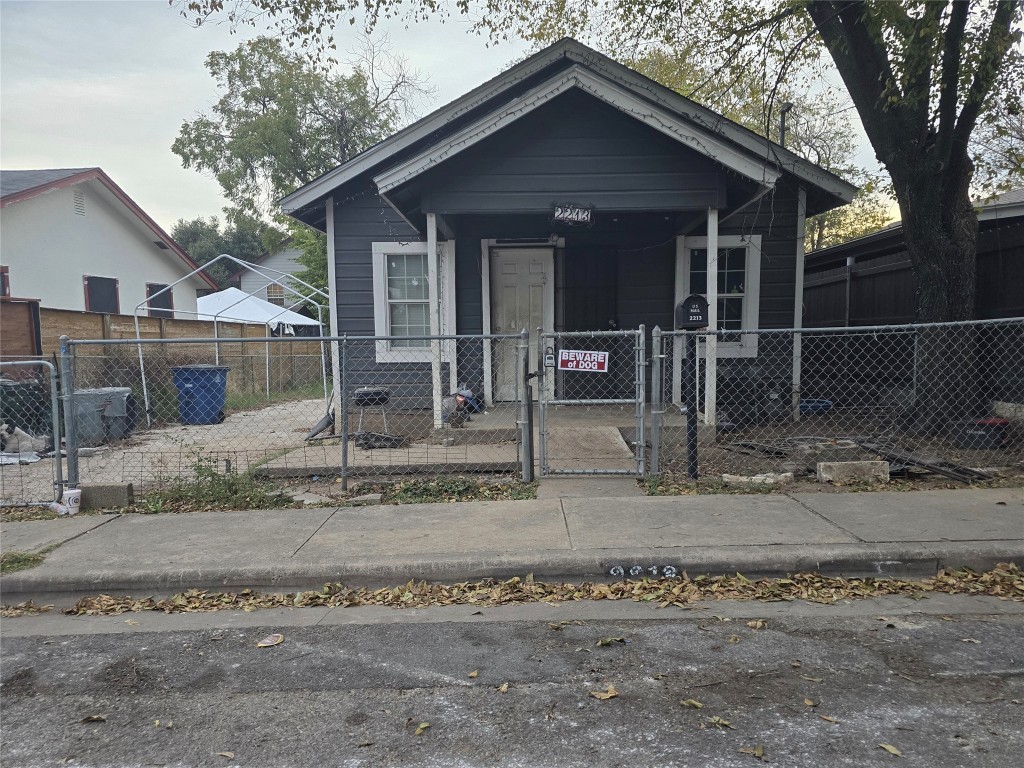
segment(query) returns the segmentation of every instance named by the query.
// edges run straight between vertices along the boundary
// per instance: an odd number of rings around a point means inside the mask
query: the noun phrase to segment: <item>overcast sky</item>
[[[177,219],[220,214],[225,203],[215,181],[180,165],[180,159],[169,150],[182,122],[209,108],[217,98],[213,81],[203,65],[209,51],[234,49],[243,39],[258,34],[249,29],[232,36],[224,24],[192,28],[163,0],[95,1],[1,0],[0,5],[0,163],[4,169],[100,167],[167,231]],[[481,37],[467,33],[466,23],[455,20],[444,23],[419,24],[407,30],[400,24],[385,27],[394,48],[437,89],[437,102],[420,110],[424,113],[463,94],[493,76],[528,51],[525,43],[488,48]],[[338,40],[339,51],[356,47],[355,35],[346,28]]]

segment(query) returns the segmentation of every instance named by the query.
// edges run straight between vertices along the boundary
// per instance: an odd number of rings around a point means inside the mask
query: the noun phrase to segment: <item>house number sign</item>
[[[556,204],[554,208],[554,221],[572,224],[588,224],[592,223],[593,209],[588,207],[579,206],[567,204]]]
[[[604,373],[608,371],[608,359],[609,353],[605,351],[589,351],[567,350],[559,350],[558,359],[558,370],[584,371]]]

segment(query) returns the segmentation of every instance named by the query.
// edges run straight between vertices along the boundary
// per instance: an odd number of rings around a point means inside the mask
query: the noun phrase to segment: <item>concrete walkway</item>
[[[803,570],[849,575],[926,576],[946,565],[985,569],[1000,561],[1024,562],[1024,489],[966,489],[953,491],[639,497],[616,496],[610,486],[600,498],[574,496],[577,487],[568,485],[564,496],[527,501],[491,502],[184,514],[80,516],[75,519],[1,524],[0,539],[4,550],[31,551],[61,543],[39,567],[2,577],[3,603],[107,592],[161,594],[185,588],[293,590],[341,580],[349,584],[394,584],[416,579],[449,581],[532,574],[540,580],[606,579],[614,571],[714,573],[777,575]]]

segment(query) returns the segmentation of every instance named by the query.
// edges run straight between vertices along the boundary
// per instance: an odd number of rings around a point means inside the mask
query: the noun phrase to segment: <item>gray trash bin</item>
[[[137,420],[137,410],[134,397],[130,388],[124,387],[106,387],[102,388],[76,390],[74,403],[75,419],[78,441],[80,445],[97,445],[115,439],[124,439],[131,435]]]

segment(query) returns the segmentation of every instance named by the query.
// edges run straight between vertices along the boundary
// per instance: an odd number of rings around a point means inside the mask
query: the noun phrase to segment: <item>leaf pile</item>
[[[24,616],[37,615],[41,613],[50,611],[53,607],[52,605],[39,605],[30,600],[12,606],[4,605],[0,607],[0,617],[5,618]]]
[[[739,574],[732,576],[629,580],[612,583],[547,583],[516,577],[504,581],[488,580],[451,584],[412,582],[397,587],[376,589],[329,584],[320,590],[294,593],[262,593],[247,589],[235,593],[189,590],[164,599],[101,596],[84,598],[65,613],[72,615],[114,615],[130,611],[195,612],[227,609],[248,611],[264,608],[291,607],[352,607],[369,605],[408,608],[447,605],[473,605],[482,607],[541,602],[545,603],[598,600],[658,601],[658,607],[686,607],[699,601],[724,599],[770,601],[804,600],[825,603],[890,595],[923,596],[932,591],[954,594],[987,595],[1024,602],[1024,574],[1016,564],[1002,564],[984,574],[969,570],[942,570],[936,577],[917,582],[892,579],[849,579],[802,572],[783,579],[762,579],[754,581]]]

